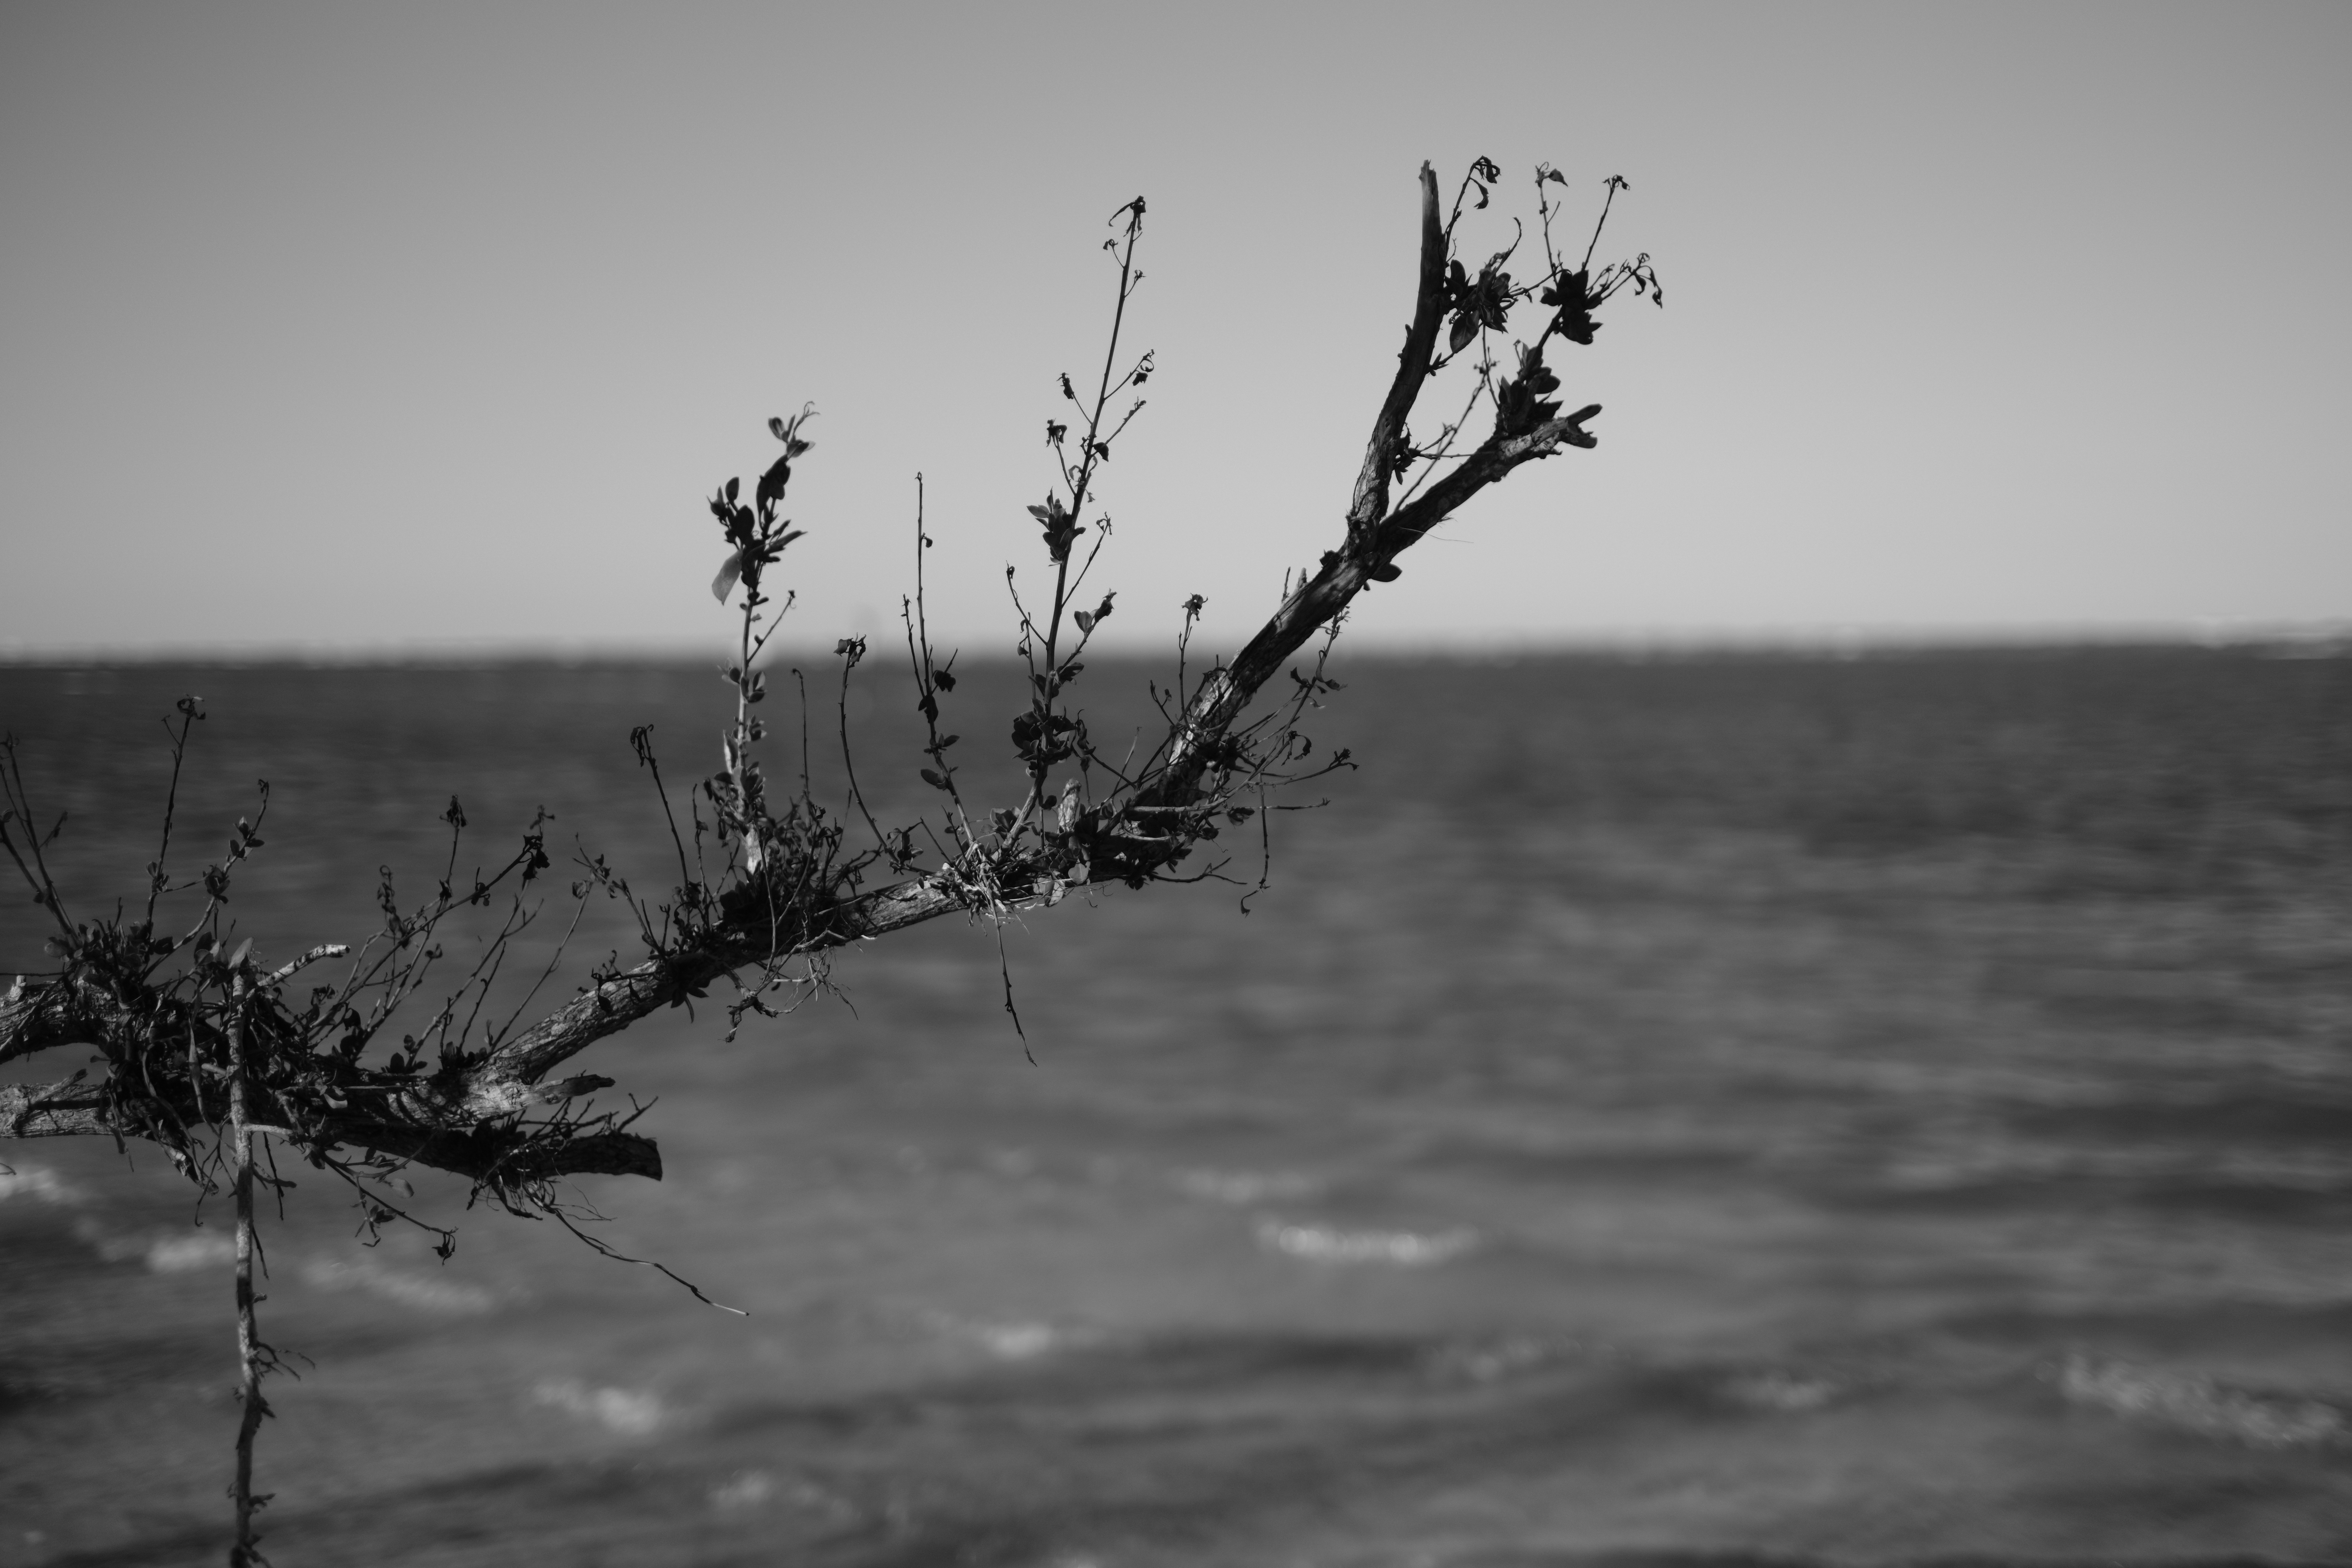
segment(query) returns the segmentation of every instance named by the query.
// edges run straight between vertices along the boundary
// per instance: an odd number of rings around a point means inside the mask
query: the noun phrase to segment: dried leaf
[[[1559,308],[1549,330],[1570,342],[1590,345],[1600,324],[1593,321],[1591,310],[1597,301],[1591,298],[1588,270],[1580,268],[1573,271],[1563,268],[1539,296],[1539,303]]]
[[[716,599],[722,604],[726,602],[733,586],[740,575],[741,564],[741,551],[730,552],[710,586]]]

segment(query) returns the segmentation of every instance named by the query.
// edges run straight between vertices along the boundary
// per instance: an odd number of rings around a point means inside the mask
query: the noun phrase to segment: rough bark
[[[260,1389],[269,1353],[258,1335],[255,1279],[254,1186],[256,1176],[243,1011],[249,993],[249,981],[240,973],[235,983],[232,1014],[228,1025],[229,1058],[229,1142],[236,1218],[235,1289],[240,1373],[239,1397],[241,1414],[235,1447],[236,1460],[232,1489],[236,1530],[229,1558],[230,1568],[246,1568],[260,1561],[252,1521],[258,1503],[252,1486],[253,1446],[262,1420],[272,1414]]]

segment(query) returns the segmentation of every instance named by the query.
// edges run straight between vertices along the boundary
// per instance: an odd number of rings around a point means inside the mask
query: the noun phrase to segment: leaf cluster
[[[241,1059],[251,1119],[281,1147],[355,1191],[368,1229],[403,1213],[401,1169],[416,1159],[470,1176],[479,1194],[521,1210],[545,1210],[577,1144],[623,1131],[635,1114],[595,1114],[584,1106],[533,1107],[484,1121],[461,1108],[466,1081],[515,1027],[539,985],[501,1019],[486,1009],[491,987],[514,942],[538,912],[524,892],[550,866],[541,815],[502,863],[457,874],[467,820],[454,796],[440,819],[450,827],[449,854],[430,898],[404,904],[388,867],[380,871],[381,930],[357,947],[323,943],[271,968],[236,931],[229,911],[236,868],[261,847],[269,792],[262,780],[253,816],[237,819],[221,857],[176,879],[168,866],[173,822],[168,806],[145,910],[75,920],[48,876],[13,739],[0,742],[1,845],[54,920],[52,972],[19,978],[0,1005],[8,1019],[0,1061],[77,1043],[96,1047],[90,1068],[11,1107],[12,1131],[57,1119],[80,1119],[156,1143],[204,1193],[218,1191],[225,1178],[230,1082]],[[473,967],[420,1018],[410,1016],[449,952],[442,933],[453,918],[505,906]],[[191,728],[205,717],[194,699],[184,699],[171,737],[174,805]],[[297,980],[320,964],[337,961],[338,977],[301,991]],[[271,1185],[292,1187],[272,1166]]]

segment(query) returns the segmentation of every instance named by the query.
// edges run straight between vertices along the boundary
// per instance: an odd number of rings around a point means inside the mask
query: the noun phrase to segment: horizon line
[[[1745,627],[1604,627],[1565,633],[1473,637],[1357,634],[1341,651],[1372,657],[1486,659],[1497,658],[1777,656],[1850,658],[1883,654],[2153,649],[2258,650],[2273,647],[2311,657],[2352,656],[2352,620],[2209,620],[2102,624],[2035,623],[1927,626],[1832,624]],[[279,665],[314,667],[677,663],[724,660],[724,648],[689,639],[567,639],[479,637],[341,644],[299,639],[137,645],[0,641],[0,667]],[[1125,637],[1095,649],[1090,657],[1125,661],[1157,657],[1165,650],[1138,639]],[[831,658],[824,638],[778,644],[766,660]]]

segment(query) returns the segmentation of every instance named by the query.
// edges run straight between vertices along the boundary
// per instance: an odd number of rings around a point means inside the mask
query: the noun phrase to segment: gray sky
[[[1597,346],[1560,362],[1569,398],[1603,403],[1600,447],[1538,465],[1460,513],[1358,617],[1367,641],[2161,627],[2351,617],[2352,6],[1070,6],[116,5],[79,2],[0,11],[0,649],[715,645],[724,629],[706,587],[722,552],[700,498],[772,456],[768,415],[820,406],[793,501],[803,636],[896,632],[918,468],[930,481],[935,623],[976,653],[1010,646],[1001,568],[1042,559],[1023,507],[1044,494],[1055,374],[1098,363],[1113,279],[1097,247],[1118,203],[1150,199],[1132,342],[1160,352],[1150,406],[1107,472],[1118,633],[1160,643],[1186,593],[1210,597],[1209,642],[1230,649],[1273,605],[1283,572],[1328,547],[1410,305],[1416,166],[1495,157],[1516,205],[1537,159],[1560,165],[1581,213],[1612,172],[1631,179],[1603,251],[1654,254],[1669,305],[1613,304]]]

